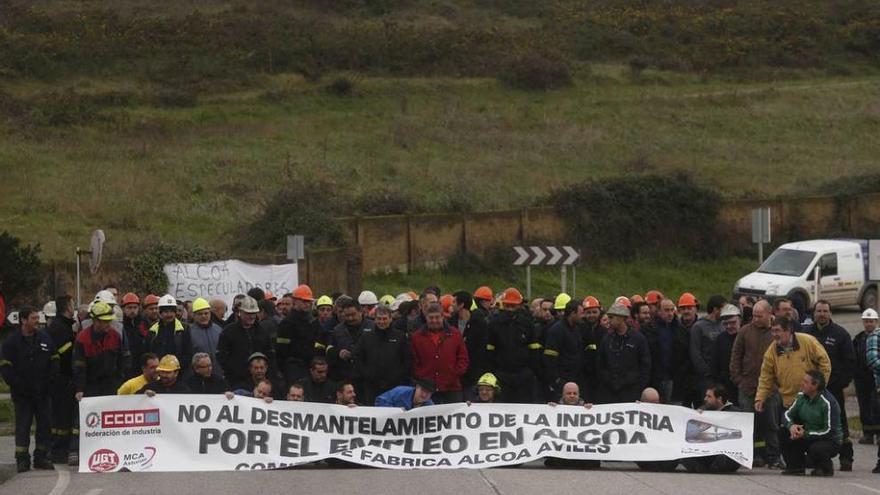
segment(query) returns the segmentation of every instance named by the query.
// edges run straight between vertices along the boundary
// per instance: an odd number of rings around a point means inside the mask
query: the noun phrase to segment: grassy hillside
[[[279,191],[300,191],[303,183],[319,182],[353,213],[463,210],[521,206],[541,201],[554,189],[578,180],[685,171],[730,198],[812,192],[828,169],[838,178],[879,170],[880,132],[879,17],[873,2],[779,2],[771,9],[763,2],[656,2],[634,8],[623,2],[416,1],[166,2],[115,2],[112,12],[101,2],[35,2],[31,9],[3,0],[0,21],[0,223],[27,242],[41,241],[46,258],[68,257],[75,244],[85,245],[91,228],[105,228],[111,256],[159,239],[228,250]],[[307,214],[322,205],[295,203],[290,215]],[[557,90],[539,91],[515,88],[548,82]]]

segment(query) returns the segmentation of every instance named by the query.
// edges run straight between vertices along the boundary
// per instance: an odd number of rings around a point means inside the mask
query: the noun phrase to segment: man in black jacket
[[[306,285],[300,285],[293,292],[291,297],[292,307],[288,315],[279,323],[276,341],[276,350],[279,366],[286,382],[291,383],[306,377],[308,373],[308,368],[311,358],[316,354],[315,345],[319,330],[318,322],[312,314],[313,294],[310,287]]]
[[[51,396],[52,408],[52,448],[51,459],[57,463],[66,463],[71,434],[79,436],[78,425],[73,424],[76,413],[75,388],[73,384],[73,347],[75,336],[73,329],[75,311],[73,301],[70,296],[61,296],[56,299],[57,315],[49,326],[48,331],[59,354],[59,372],[52,386]]]
[[[326,403],[333,404],[336,400],[336,384],[328,379],[328,364],[325,358],[320,356],[315,356],[310,363],[310,377],[300,381],[304,389],[305,401],[310,402]]]
[[[38,329],[39,315],[35,309],[25,308],[19,311],[20,330],[9,335],[4,341],[0,350],[0,371],[5,382],[10,386],[12,399],[15,411],[15,456],[18,472],[28,471],[31,465],[29,451],[31,425],[36,417],[35,449],[33,455],[34,467],[38,469],[54,469],[48,458],[51,438],[51,411],[50,394],[51,384],[57,374],[59,357],[51,337],[45,332]]]
[[[578,327],[584,315],[584,311],[580,301],[568,301],[562,313],[562,318],[548,329],[543,352],[543,367],[545,388],[548,396],[555,400],[561,395],[563,385],[568,382],[574,382],[582,388],[584,365],[584,348],[583,335]]]
[[[479,377],[489,371],[486,347],[488,340],[488,331],[493,300],[493,292],[488,286],[482,286],[476,290],[472,298],[477,307],[472,313],[466,328],[462,329],[463,335],[469,358],[469,367],[462,379],[462,386],[467,388],[475,384]]]
[[[194,355],[192,361],[192,374],[184,380],[184,384],[190,389],[190,393],[197,394],[222,394],[230,389],[227,383],[222,377],[218,376],[213,373],[213,365],[211,357],[208,353],[200,352]]]
[[[234,384],[250,380],[249,361],[250,356],[257,352],[267,355],[270,370],[274,369],[274,351],[269,335],[256,324],[256,317],[260,310],[256,301],[251,296],[245,296],[242,300],[238,310],[238,320],[224,328],[219,339],[217,356],[226,379],[228,383]]]
[[[657,389],[660,394],[661,403],[668,404],[681,404],[693,395],[691,391],[690,357],[688,352],[689,338],[689,333],[681,324],[676,315],[676,307],[672,300],[663,298],[658,304],[654,319],[650,325],[646,325],[643,331],[649,345],[651,356],[651,386]]]
[[[645,336],[629,327],[627,322],[630,312],[623,304],[615,304],[608,310],[612,332],[601,343],[598,355],[598,365],[601,388],[600,397],[602,403],[632,402],[638,400],[642,391],[649,384],[651,369],[651,356]]]
[[[138,393],[143,393],[150,397],[154,397],[157,393],[166,394],[190,394],[189,388],[179,380],[180,364],[176,356],[169,354],[161,357],[157,370],[159,379],[146,384]]]
[[[740,465],[725,455],[714,455],[712,456],[698,457],[682,459],[680,462],[685,467],[688,472],[701,473],[732,473],[739,469]],[[707,389],[705,393],[704,404],[701,410],[714,411],[737,412],[742,411],[730,401],[734,396],[722,385],[717,385]]]
[[[362,381],[356,373],[353,362],[355,349],[363,334],[372,330],[374,326],[373,321],[365,318],[359,304],[351,298],[342,303],[340,307],[343,315],[343,322],[337,325],[333,330],[330,343],[326,352],[328,362],[330,366],[330,376],[337,381],[352,381],[358,391],[362,389]]]
[[[409,341],[404,333],[398,329],[391,328],[391,311],[387,306],[380,305],[375,308],[374,318],[375,326],[372,331],[364,332],[355,348],[354,355],[355,374],[361,378],[363,383],[362,389],[358,391],[361,402],[365,404],[373,404],[378,395],[397,386],[408,384],[411,367],[411,358]]]
[[[710,363],[711,373],[715,383],[723,385],[734,406],[738,398],[738,389],[731,379],[730,370],[730,364],[733,346],[740,327],[741,319],[741,310],[732,304],[726,304],[721,311],[720,318],[723,331],[716,339],[713,345],[713,351]]]
[[[826,300],[819,300],[814,304],[813,311],[814,324],[806,330],[817,339],[824,347],[831,361],[832,371],[826,388],[837,400],[841,412],[843,438],[839,453],[840,471],[852,471],[853,449],[849,433],[845,404],[844,390],[852,380],[856,362],[855,352],[852,339],[846,330],[832,321],[831,306]]]
[[[522,307],[523,297],[516,288],[509,288],[504,291],[502,298],[502,307],[498,314],[490,321],[487,348],[488,361],[491,369],[502,385],[502,402],[513,403],[540,403],[537,377],[541,356],[541,347],[535,334],[532,320]]]

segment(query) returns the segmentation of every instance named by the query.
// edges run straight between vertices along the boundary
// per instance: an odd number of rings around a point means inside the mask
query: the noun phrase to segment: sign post
[[[868,241],[868,280],[875,282],[880,281],[880,239],[873,239]],[[877,311],[880,311],[880,294],[877,295],[876,300]]]
[[[770,207],[757,208],[752,210],[752,242],[758,244],[759,265],[763,263],[763,244],[771,242],[770,211]]]

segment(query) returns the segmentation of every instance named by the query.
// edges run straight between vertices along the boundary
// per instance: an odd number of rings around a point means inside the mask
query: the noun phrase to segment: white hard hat
[[[117,303],[114,295],[110,291],[106,290],[100,290],[96,295],[93,302],[104,302],[111,305],[116,305]]]
[[[867,308],[862,314],[861,318],[864,319],[874,319],[874,320],[878,319],[878,312],[872,308]]]
[[[7,320],[10,324],[17,325],[19,324],[19,315],[18,311],[13,311],[8,314],[7,319]]]
[[[52,317],[54,318],[57,314],[56,306],[56,302],[54,300],[46,303],[43,307],[43,312],[46,317]]]
[[[375,305],[379,304],[378,298],[374,292],[368,290],[364,290],[358,297],[358,303],[361,305]]]
[[[252,314],[259,313],[260,309],[258,304],[256,300],[250,296],[246,296],[246,297],[242,299],[239,307],[239,311]]]
[[[726,304],[722,309],[720,316],[722,319],[733,316],[741,316],[741,312],[739,308],[734,305],[730,304]]]
[[[158,306],[159,308],[166,307],[172,307],[177,308],[177,303],[174,297],[169,294],[166,294],[159,299]]]
[[[393,311],[397,311],[402,303],[412,301],[412,297],[405,293],[402,293],[396,297],[394,301],[391,303],[390,308]]]
[[[43,311],[39,311],[38,313],[39,319],[39,323],[42,324],[46,324],[47,322],[46,315]]]

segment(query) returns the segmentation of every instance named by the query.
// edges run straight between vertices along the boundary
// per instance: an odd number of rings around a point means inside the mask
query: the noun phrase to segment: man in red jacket
[[[437,390],[432,396],[432,401],[436,404],[463,402],[461,378],[468,369],[469,361],[468,354],[461,333],[444,321],[440,304],[435,302],[428,304],[425,313],[427,325],[411,335],[411,344],[413,371],[414,378],[420,380],[431,380],[436,384]]]

